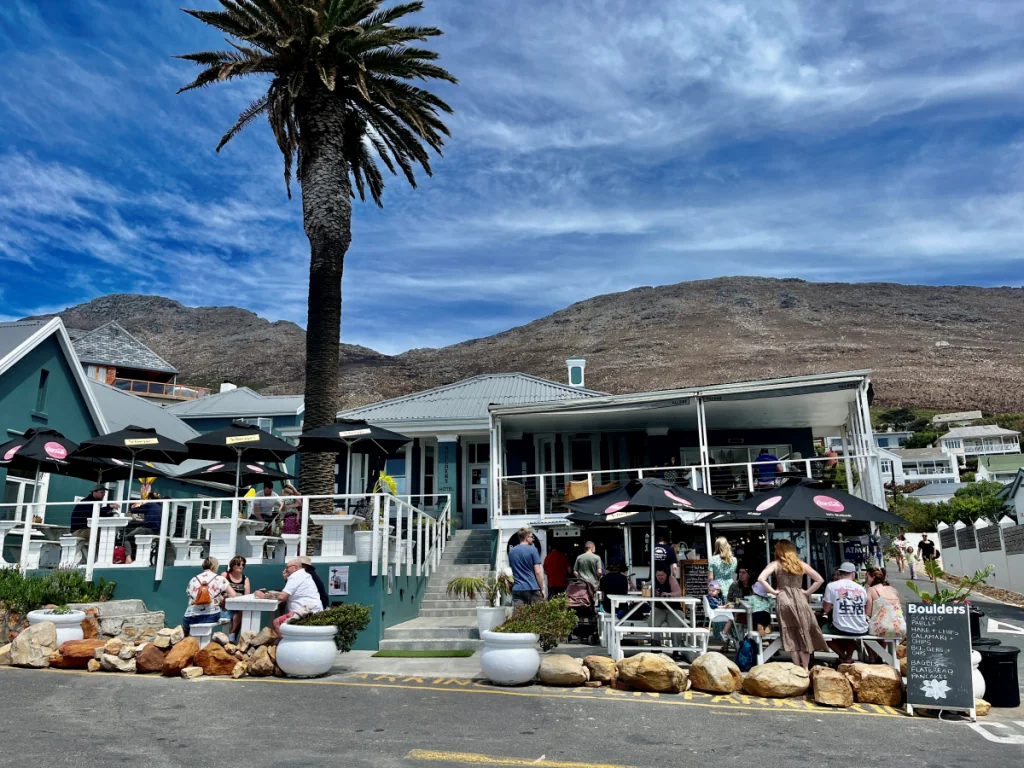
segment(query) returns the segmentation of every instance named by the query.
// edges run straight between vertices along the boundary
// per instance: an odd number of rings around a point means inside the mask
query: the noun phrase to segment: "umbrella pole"
[[[811,564],[810,555],[810,520],[809,518],[805,520],[805,536],[804,559],[809,565]]]
[[[347,515],[349,503],[347,496],[350,492],[351,471],[352,459],[352,445],[355,444],[346,442],[346,460],[345,489],[346,497],[344,506]]]
[[[26,508],[22,527],[23,531],[20,555],[20,567],[22,573],[26,573],[27,569],[28,559],[32,529],[33,517],[38,496],[38,487],[41,481],[41,462],[37,461],[37,471],[35,474],[35,484],[33,489],[32,504]]]
[[[650,534],[650,577],[651,603],[651,626],[654,627],[655,602],[654,598],[655,594],[655,524],[653,510],[651,511]]]
[[[766,550],[767,562],[766,564],[770,564],[772,561],[771,547],[770,538],[769,525],[767,521],[765,521],[764,526],[766,546]]]
[[[131,487],[134,477],[134,472],[136,452],[132,450],[132,456],[128,481],[125,499],[125,515],[127,512],[130,500]]]
[[[232,523],[229,529],[229,540],[228,544],[229,560],[235,556],[236,552],[240,505],[239,497],[240,489],[240,467],[242,451],[236,449],[237,454],[236,465],[236,473],[235,492],[231,507],[231,515]]]

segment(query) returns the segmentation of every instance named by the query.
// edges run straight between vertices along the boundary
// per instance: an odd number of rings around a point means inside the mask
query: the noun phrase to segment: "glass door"
[[[470,463],[468,467],[469,482],[468,486],[469,496],[469,511],[466,528],[489,528],[489,475],[490,467],[489,463]]]

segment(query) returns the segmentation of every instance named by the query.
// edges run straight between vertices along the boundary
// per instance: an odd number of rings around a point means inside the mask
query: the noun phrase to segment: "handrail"
[[[214,392],[211,388],[134,379],[115,377],[112,383],[116,388],[139,395],[147,395],[155,397],[165,397],[184,400],[199,399],[210,395]]]

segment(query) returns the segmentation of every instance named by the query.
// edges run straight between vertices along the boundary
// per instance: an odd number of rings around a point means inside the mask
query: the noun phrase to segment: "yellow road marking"
[[[478,765],[507,766],[536,766],[540,768],[631,768],[631,766],[612,764],[557,761],[555,760],[501,757],[470,753],[453,752],[413,749],[406,755],[406,759],[410,760]]]

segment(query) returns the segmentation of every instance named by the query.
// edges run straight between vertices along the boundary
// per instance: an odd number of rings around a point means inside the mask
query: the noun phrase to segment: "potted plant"
[[[355,545],[355,554],[358,562],[370,562],[372,558],[372,547],[373,525],[371,519],[357,524],[353,533]],[[386,493],[394,496],[397,495],[397,482],[393,477],[382,472],[379,476],[374,486],[373,493]],[[393,529],[385,518],[382,504],[379,519],[382,535],[390,535]],[[392,554],[391,558],[394,563],[394,555]]]
[[[578,620],[576,614],[570,609],[565,595],[560,595],[552,600],[523,606],[516,610],[511,617],[495,630],[481,633],[484,643],[481,655],[481,665],[484,675],[493,682],[500,685],[517,685],[527,683],[535,677],[540,666],[539,644],[545,651],[554,647],[574,629]]]
[[[283,672],[290,677],[317,677],[328,673],[334,665],[338,652],[350,651],[358,634],[370,624],[371,607],[355,604],[342,604],[321,612],[290,620],[280,625],[281,639],[277,647],[276,662]]]
[[[81,624],[86,617],[85,612],[62,605],[55,608],[35,610],[28,613],[27,618],[30,625],[46,622],[53,622],[56,628],[57,640],[57,649],[67,640],[82,640],[84,636]]]
[[[498,604],[504,597],[511,595],[513,580],[504,572],[491,579],[479,576],[455,578],[447,584],[447,596],[474,601],[484,597],[489,605],[476,607],[479,630],[481,634],[486,631],[494,630],[508,618],[508,609]]]

